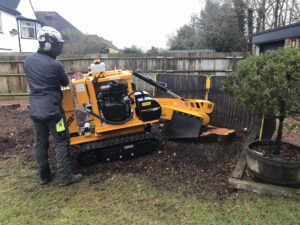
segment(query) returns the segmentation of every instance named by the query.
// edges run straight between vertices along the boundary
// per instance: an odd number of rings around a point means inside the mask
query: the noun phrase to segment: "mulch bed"
[[[115,174],[138,174],[143,176],[152,182],[154,186],[175,190],[184,187],[184,193],[200,193],[204,191],[213,191],[221,198],[228,196],[234,191],[228,184],[228,178],[232,172],[244,145],[247,135],[246,133],[238,133],[228,145],[222,142],[218,142],[216,138],[211,139],[183,141],[173,141],[160,139],[161,143],[159,149],[155,153],[132,160],[102,163],[86,168],[80,168],[76,167],[76,170],[81,172],[86,176],[97,174],[91,184],[101,182],[111,178]],[[0,131],[0,160],[16,155],[21,155],[24,164],[35,161],[32,154],[33,144],[33,137],[31,123],[26,108],[13,108],[0,106],[0,123],[3,127]],[[50,138],[51,143],[49,148],[50,164],[55,168],[54,146],[52,138]],[[160,137],[160,130],[159,126],[154,126],[153,131]]]

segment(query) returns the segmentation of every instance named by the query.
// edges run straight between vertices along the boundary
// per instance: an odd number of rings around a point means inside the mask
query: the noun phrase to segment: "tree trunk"
[[[273,153],[273,155],[280,155],[281,147],[281,143],[283,132],[283,126],[285,117],[286,105],[284,101],[282,101],[280,105],[280,114],[278,118],[279,118],[279,124],[276,138],[276,142],[275,147]]]
[[[248,14],[247,12],[248,18],[248,40],[251,47],[252,44],[253,28],[253,10],[252,8],[248,8]]]
[[[261,24],[262,31],[265,31],[266,27],[266,0],[263,0],[262,3],[262,18],[261,16],[262,22],[262,26]]]
[[[274,28],[277,28],[279,25],[279,8],[280,0],[276,0],[274,12]]]

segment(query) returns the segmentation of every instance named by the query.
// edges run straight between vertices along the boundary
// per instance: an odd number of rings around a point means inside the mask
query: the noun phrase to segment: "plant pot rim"
[[[252,149],[251,150],[251,146],[260,144],[261,143],[268,145],[269,144],[273,144],[276,142],[272,140],[256,140],[248,143],[247,142],[246,148],[247,154],[255,158],[259,158],[261,161],[275,166],[279,164],[290,168],[300,167],[300,160],[298,161],[290,161],[280,160],[276,160],[269,158],[267,158],[263,156],[258,152]],[[282,141],[281,143],[283,143],[294,147],[300,151],[300,146],[290,143]]]

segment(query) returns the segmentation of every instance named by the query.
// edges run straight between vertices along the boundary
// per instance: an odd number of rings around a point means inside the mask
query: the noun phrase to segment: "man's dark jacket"
[[[29,85],[30,90],[29,99],[30,99],[29,112],[30,116],[34,119],[44,120],[58,116],[62,114],[61,106],[60,106],[62,98],[61,86],[66,86],[70,83],[67,75],[62,64],[51,57],[45,54],[41,53],[34,53],[26,58],[24,64],[24,69],[26,78]]]

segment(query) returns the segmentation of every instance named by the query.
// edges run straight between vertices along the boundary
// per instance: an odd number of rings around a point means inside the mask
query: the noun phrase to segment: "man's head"
[[[37,38],[39,42],[39,51],[41,51],[55,58],[57,56],[61,54],[62,52],[63,45],[64,41],[62,38],[61,34],[55,29],[51,27],[45,26],[43,26],[39,31],[37,37]]]

